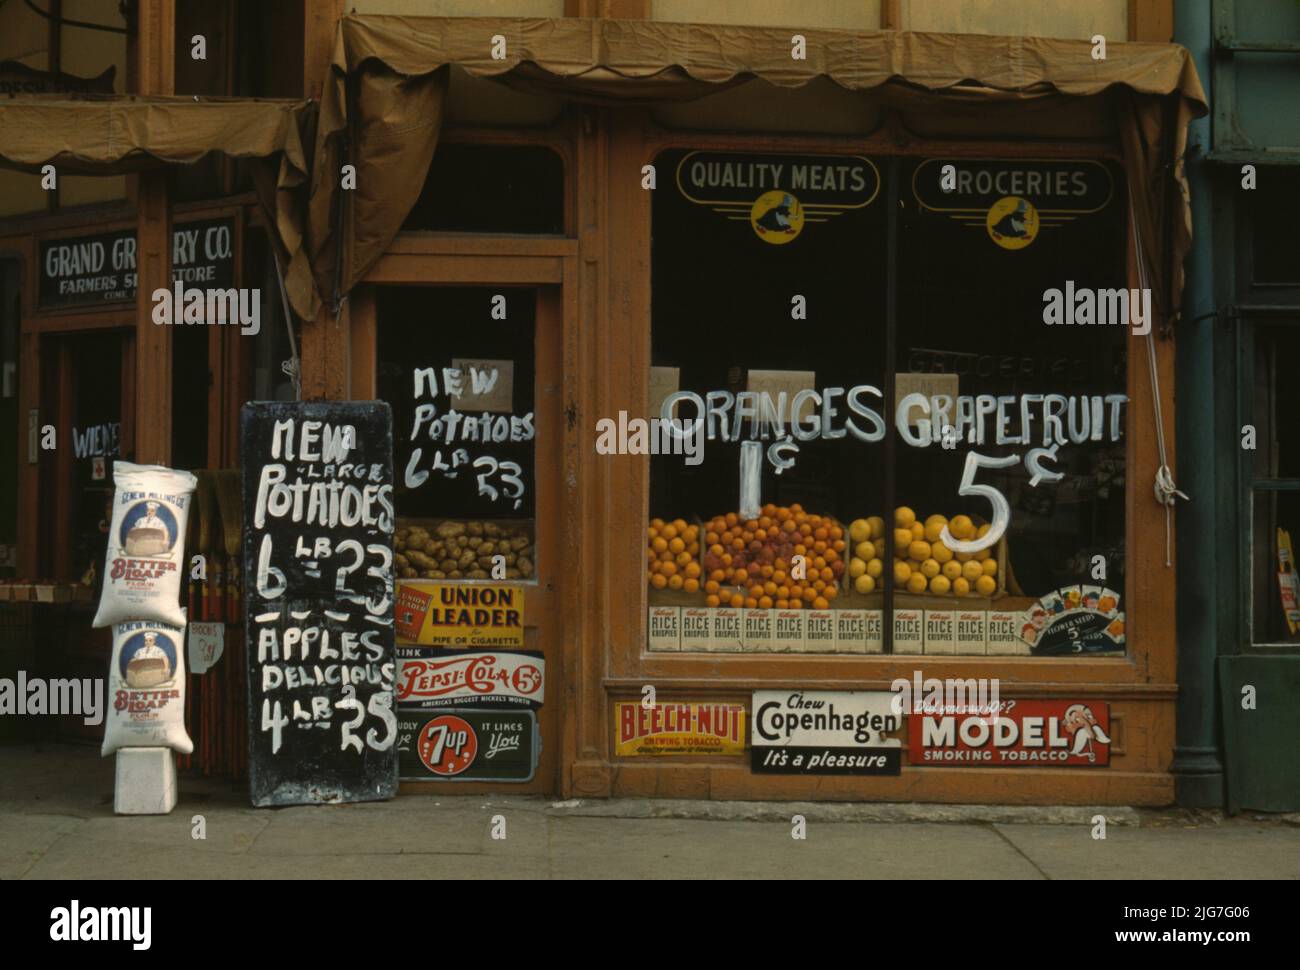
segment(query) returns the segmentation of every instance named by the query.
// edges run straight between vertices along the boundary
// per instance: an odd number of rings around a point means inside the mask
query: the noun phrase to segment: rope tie
[[[1160,386],[1153,335],[1153,321],[1148,320],[1146,338],[1157,444],[1160,463],[1155,475],[1154,492],[1156,500],[1165,509],[1166,553],[1165,567],[1172,567],[1172,513],[1177,499],[1190,500],[1188,495],[1178,489],[1168,463],[1162,410]],[[1141,237],[1130,187],[1130,220],[1132,225],[1140,285],[1144,290],[1150,289]]]

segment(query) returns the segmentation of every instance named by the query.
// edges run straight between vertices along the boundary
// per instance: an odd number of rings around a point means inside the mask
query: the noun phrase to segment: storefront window
[[[1090,161],[898,159],[893,334],[886,305],[891,231],[885,199],[890,159],[676,150],[655,159],[663,183],[653,200],[651,417],[701,418],[699,455],[684,424],[678,453],[653,456],[646,558],[650,597],[650,649],[866,653],[1121,654],[1124,649],[1126,340],[1148,306],[1126,290],[1122,176],[1117,168]]]
[[[397,514],[396,563],[399,579],[535,581],[537,571],[535,544],[535,292],[527,289],[463,287],[382,288],[377,295],[378,345],[377,394],[392,405]]]
[[[1253,522],[1250,545],[1253,612],[1252,641],[1260,643],[1300,643],[1300,581],[1297,577],[1293,538],[1300,539],[1300,449],[1300,427],[1293,416],[1300,412],[1300,388],[1287,376],[1288,365],[1300,351],[1300,331],[1294,324],[1260,327],[1255,334],[1254,377],[1250,391],[1254,403],[1242,435],[1242,447],[1252,471],[1251,512]]]
[[[431,163],[422,192],[403,225],[405,231],[420,230],[546,234],[564,233],[564,172],[561,157],[547,146],[512,146],[449,143],[439,146]]]

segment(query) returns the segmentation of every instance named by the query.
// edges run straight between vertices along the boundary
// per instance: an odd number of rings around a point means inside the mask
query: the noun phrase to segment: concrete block
[[[116,771],[114,809],[117,814],[141,815],[170,813],[177,803],[177,779],[173,751],[164,747],[120,748],[116,754]]]

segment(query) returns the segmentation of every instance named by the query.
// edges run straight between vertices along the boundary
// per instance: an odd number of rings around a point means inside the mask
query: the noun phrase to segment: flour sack
[[[108,681],[110,702],[106,720],[102,755],[127,747],[169,747],[182,754],[190,754],[194,748],[184,723],[185,702],[184,615],[180,627],[153,621],[134,620],[114,625],[112,658]]]
[[[102,627],[130,620],[148,620],[183,626],[185,621],[178,601],[185,565],[183,559],[187,519],[197,481],[191,473],[162,467],[118,461],[114,464],[115,489],[101,600],[92,626]]]

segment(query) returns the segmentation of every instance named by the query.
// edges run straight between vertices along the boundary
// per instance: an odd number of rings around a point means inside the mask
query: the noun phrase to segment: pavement
[[[83,745],[0,744],[0,879],[96,879],[569,878],[1182,879],[1300,878],[1300,816],[1223,816],[1217,813],[1123,808],[728,802],[631,799],[561,801],[532,797],[410,795],[379,803],[263,809],[251,808],[243,789],[227,781],[182,775],[179,806],[169,815],[122,817],[113,815],[114,761]],[[1093,838],[1095,814],[1107,817],[1105,839]],[[805,839],[791,838],[795,815],[805,816]]]

